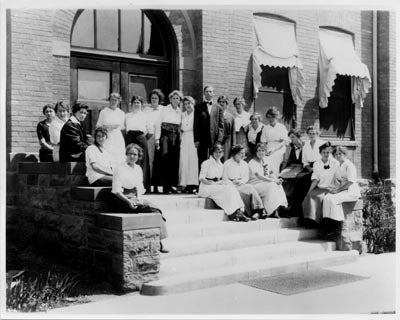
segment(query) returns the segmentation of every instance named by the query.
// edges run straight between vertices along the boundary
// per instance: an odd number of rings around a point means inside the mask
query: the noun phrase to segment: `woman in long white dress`
[[[66,123],[70,116],[70,106],[62,101],[58,101],[55,106],[56,117],[54,121],[52,121],[49,127],[50,142],[52,143],[53,147],[53,162],[59,162],[59,146],[61,130],[64,124]]]
[[[244,110],[245,102],[244,98],[240,97],[236,97],[233,101],[234,106],[236,111],[234,115],[234,126],[236,137],[235,136],[236,144],[242,145],[245,149],[246,154],[245,158],[247,158],[249,154],[247,133],[249,129],[250,121],[250,114]]]
[[[255,148],[255,157],[249,162],[250,176],[249,184],[252,184],[262,199],[266,213],[260,218],[266,218],[266,216],[279,217],[277,210],[280,207],[286,207],[288,204],[282,184],[282,179],[277,177],[271,170],[269,165],[265,160],[265,147],[263,143],[258,143]]]
[[[245,206],[245,213],[247,217],[251,217],[252,220],[256,220],[263,214],[264,210],[264,206],[262,201],[257,191],[254,186],[248,183],[249,179],[249,168],[247,162],[244,161],[245,151],[244,147],[240,145],[236,145],[232,147],[231,158],[224,162],[223,180],[230,181],[235,185],[239,192],[243,202]]]
[[[223,172],[223,166],[221,159],[224,153],[223,148],[220,144],[216,143],[210,150],[210,158],[201,164],[201,168],[199,178],[200,183],[198,195],[201,197],[210,198],[221,208],[222,208],[230,220],[237,221],[246,221],[250,220],[244,215],[244,204],[236,187],[229,181],[222,180]]]
[[[97,122],[96,127],[103,127],[107,129],[108,133],[108,137],[103,147],[111,154],[111,156],[113,167],[117,167],[121,163],[125,162],[125,143],[124,138],[121,131],[125,129],[124,121],[125,119],[125,114],[119,107],[121,99],[120,95],[117,93],[111,93],[109,99],[109,106],[100,111],[99,117]]]
[[[280,117],[280,113],[276,107],[272,107],[267,110],[266,115],[269,124],[265,125],[261,139],[261,141],[266,142],[267,146],[266,156],[268,157],[268,161],[271,163],[273,171],[278,174],[280,171],[280,166],[283,161],[283,156],[286,150],[286,145],[289,141],[288,140],[288,132],[286,128],[283,124],[279,123],[278,120]]]
[[[322,220],[323,214],[323,201],[326,195],[335,185],[335,175],[339,165],[338,161],[331,156],[331,144],[327,142],[319,147],[321,158],[314,163],[313,169],[313,173],[311,177],[312,182],[308,192],[302,204],[304,218],[311,220],[319,224]]]
[[[357,171],[354,165],[347,157],[347,150],[343,147],[339,146],[333,149],[332,154],[339,163],[339,167],[335,174],[335,178],[340,184],[334,188],[331,189],[326,195],[323,200],[323,218],[329,218],[338,221],[344,221],[344,212],[341,204],[344,202],[350,202],[357,201],[361,196],[360,190],[356,181],[357,179]]]
[[[181,193],[193,193],[197,187],[199,182],[198,177],[198,166],[192,164],[198,163],[197,151],[194,144],[193,126],[194,114],[194,106],[195,102],[193,98],[189,96],[185,96],[183,99],[183,106],[185,110],[182,114],[181,133],[180,157],[179,166],[179,186],[186,186]]]
[[[161,121],[161,112],[163,107],[162,105],[165,97],[163,93],[160,89],[153,89],[150,95],[150,99],[151,105],[143,110],[146,114],[153,128],[152,130],[155,134],[147,139],[149,165],[150,173],[150,178],[154,193],[159,193],[158,186],[162,185],[161,176],[161,152],[159,144],[157,146],[156,143],[155,136],[157,135],[157,131],[161,126],[160,119]]]

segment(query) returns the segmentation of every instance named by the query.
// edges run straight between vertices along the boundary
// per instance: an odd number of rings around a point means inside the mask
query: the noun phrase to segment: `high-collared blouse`
[[[211,156],[210,157],[210,158],[202,163],[200,172],[199,176],[199,180],[208,178],[210,179],[219,178],[217,179],[222,179],[223,173],[223,165],[221,161],[216,159]]]
[[[160,139],[161,131],[161,124],[164,123],[170,123],[179,125],[181,124],[182,112],[180,108],[178,106],[175,110],[170,103],[169,105],[166,106],[162,108],[160,118],[160,123],[155,133],[155,139],[158,140]]]
[[[253,144],[257,143],[256,142],[257,136],[264,128],[266,126],[262,123],[260,123],[256,130],[251,125],[249,126],[248,137],[248,141]],[[266,143],[265,142],[265,135],[264,137],[261,133],[260,142]]]
[[[125,125],[127,132],[130,131],[141,131],[144,133],[149,133],[153,134],[154,133],[152,124],[149,118],[148,114],[142,111],[139,111],[135,112],[131,112],[126,114],[125,117]]]
[[[303,166],[309,165],[311,163],[321,158],[321,156],[319,150],[319,146],[320,146],[326,142],[320,139],[316,139],[315,144],[314,142],[314,147],[311,147],[310,140],[305,141],[302,152],[302,160]]]
[[[224,163],[223,178],[225,180],[233,180],[240,179],[243,183],[247,183],[249,179],[249,169],[248,165],[244,160],[240,160],[239,164],[231,158]]]
[[[115,194],[119,192],[123,193],[123,189],[129,189],[136,188],[138,196],[144,194],[145,191],[143,183],[143,173],[142,169],[139,165],[135,164],[133,168],[126,163],[124,163],[117,167],[117,168],[114,172],[112,182],[112,188],[111,192]]]
[[[241,114],[240,114],[236,112],[234,122],[235,132],[239,132],[241,128],[245,129],[250,123],[250,114],[247,112],[243,110]]]
[[[311,180],[318,180],[318,187],[321,188],[326,188],[331,186],[335,183],[334,182],[336,175],[336,171],[338,170],[339,166],[339,162],[335,159],[333,157],[329,157],[328,161],[325,163],[320,159],[319,159],[314,163],[312,177],[311,175]]]

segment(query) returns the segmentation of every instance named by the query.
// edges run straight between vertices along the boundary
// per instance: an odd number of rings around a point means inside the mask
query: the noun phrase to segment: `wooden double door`
[[[114,92],[121,93],[121,109],[125,112],[129,112],[129,104],[130,100],[133,95],[141,95],[146,103],[150,103],[149,99],[149,95],[153,89],[159,88],[167,95],[171,89],[172,84],[168,61],[124,60],[117,60],[112,61],[104,58],[71,56],[71,103],[80,102],[87,104],[89,107],[89,113],[84,123],[84,128],[87,133],[92,133],[95,127],[100,110],[109,105],[108,100],[110,93]]]

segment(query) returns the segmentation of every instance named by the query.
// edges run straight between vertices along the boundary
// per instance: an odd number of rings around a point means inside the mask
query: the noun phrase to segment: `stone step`
[[[169,223],[167,219],[167,226],[169,238],[189,238],[206,237],[220,235],[224,235],[236,233],[243,233],[270,230],[280,228],[293,228],[297,226],[297,218],[283,218],[279,219],[270,219],[244,222],[222,221],[207,221],[194,224]]]
[[[112,199],[111,188],[112,187],[100,187],[82,186],[78,186],[76,187],[72,187],[71,190],[71,197],[76,200],[93,201],[108,200]]]
[[[208,209],[194,208],[192,209],[167,209],[163,210],[163,214],[167,221],[168,225],[177,224],[197,224],[203,222],[216,222],[227,221],[229,217],[227,217],[222,209]]]
[[[358,259],[358,252],[354,250],[350,251],[335,251],[307,254],[288,257],[280,259],[254,262],[221,268],[214,268],[203,271],[186,273],[162,278],[160,280],[144,283],[141,289],[141,294],[146,295],[162,295],[178,293],[207,288],[222,285],[263,277],[295,272],[299,272],[327,266],[332,266],[352,262]]]
[[[198,272],[216,268],[228,268],[235,265],[246,264],[250,262],[255,263],[267,260],[281,259],[287,257],[295,256],[307,253],[315,253],[335,250],[335,243],[316,240],[301,241],[261,245],[237,249],[214,252],[209,252],[200,254],[168,258],[166,257],[161,260],[160,271],[159,275],[161,279],[164,277],[180,274]]]
[[[170,251],[170,253],[161,255],[162,260],[169,258],[206,253],[217,252],[227,250],[231,250],[262,245],[284,243],[284,242],[314,239],[317,237],[317,230],[313,229],[273,229],[269,231],[262,231],[245,233],[233,234],[196,238],[168,238],[163,240],[163,242]]]
[[[193,209],[197,208],[208,209],[220,209],[211,199],[205,198],[201,198],[195,195],[184,195],[180,194],[174,195],[165,195],[161,194],[157,195],[153,194],[143,195],[143,198],[151,202],[162,210],[179,209]]]

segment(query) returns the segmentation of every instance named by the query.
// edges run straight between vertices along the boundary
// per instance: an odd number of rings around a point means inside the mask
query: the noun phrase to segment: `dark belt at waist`
[[[222,178],[216,178],[218,177],[211,178],[207,178],[207,177],[204,179],[216,182],[222,180]]]
[[[139,130],[129,130],[128,133],[129,134],[136,136],[138,136],[143,134],[145,133]]]
[[[177,124],[163,122],[161,125],[161,129],[169,132],[178,133],[180,128],[178,127],[181,127]]]

